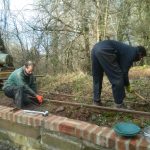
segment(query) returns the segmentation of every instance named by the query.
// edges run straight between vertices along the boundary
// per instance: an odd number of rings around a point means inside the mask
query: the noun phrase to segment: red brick
[[[26,124],[30,126],[34,126],[34,119],[35,115],[34,117],[32,116],[23,116],[24,120],[24,124],[26,121]],[[22,123],[23,123],[23,122],[22,121]]]
[[[106,142],[107,138],[106,135],[111,131],[109,130],[111,129],[107,128],[100,134],[100,138],[99,141],[100,145],[106,147]]]
[[[81,124],[81,122],[71,119],[69,119],[67,118],[66,122],[73,124],[77,127],[77,126]]]
[[[34,121],[33,123],[34,119],[35,116],[31,116],[26,114],[20,114],[18,117],[21,119],[19,120],[21,124],[31,125],[34,126]]]
[[[97,127],[97,125],[90,124],[90,126],[89,126],[85,129],[83,131],[83,139],[90,140],[88,141],[92,140],[90,138],[92,134],[92,131],[96,129]]]
[[[74,120],[74,122],[72,121],[66,120],[68,121],[65,121],[59,124],[59,131],[66,134],[75,136],[77,124],[76,124]]]
[[[55,115],[51,115],[53,116],[50,116],[44,120],[44,128],[47,129],[51,129],[51,122],[59,117]]]
[[[10,121],[12,120],[13,116],[13,112],[10,111],[6,113],[6,119]]]
[[[142,141],[139,146],[139,150],[148,150],[148,147],[147,149],[148,145],[150,145],[150,143],[148,143],[143,137]]]
[[[108,141],[108,146],[109,148],[113,148],[115,146],[116,136],[115,132],[113,132],[109,138]]]
[[[75,121],[78,125],[82,125],[80,124],[86,123],[86,122],[78,120],[70,119],[68,120],[72,121],[70,120]]]
[[[22,124],[23,116],[22,118],[22,113],[20,114],[18,114],[16,118],[17,123]]]
[[[105,127],[101,127],[77,120],[70,119],[63,117],[53,115],[47,116],[49,117],[44,117],[40,115],[27,115],[21,110],[20,110],[16,112],[10,111],[14,108],[0,106],[0,117],[3,119],[12,121],[18,123],[23,124],[30,125],[35,127],[44,126],[45,129],[48,129],[61,132],[69,135],[76,136],[76,137],[90,141],[95,144],[101,145],[101,146],[118,150],[145,150],[150,149],[150,143],[147,142],[144,138],[139,135],[137,137],[130,139],[117,136],[112,129]]]
[[[79,124],[76,129],[76,137],[81,138],[83,138],[83,131],[87,129],[85,128],[87,128],[91,125],[89,123],[83,122]]]
[[[141,137],[139,136],[135,136],[137,137],[133,137],[130,142],[129,145],[129,149],[132,150],[136,150],[136,146],[138,142],[139,142]]]
[[[64,117],[60,117],[56,120],[52,121],[52,126],[54,131],[59,131],[59,125],[68,119]]]
[[[129,139],[121,137],[119,137],[115,140],[117,140],[116,143],[117,150],[125,150],[127,149],[125,148],[130,146],[127,146],[128,144],[129,141],[130,143]]]
[[[4,108],[1,104],[0,106],[0,111]]]
[[[57,125],[61,118],[62,117],[58,116],[54,119],[52,120],[50,120],[50,122],[48,120],[47,124],[49,122],[49,129],[52,130],[57,130],[55,131],[59,130],[56,128],[58,127],[54,127],[54,122],[56,126],[57,126]]]
[[[44,120],[43,116],[39,115],[35,116],[34,115],[33,122],[34,122],[33,125],[34,127],[41,126],[42,126],[43,118]]]
[[[4,111],[2,110],[9,108],[5,106],[1,106],[0,111],[0,113]]]
[[[48,116],[46,119],[45,117],[45,122],[49,122],[55,118],[59,117],[55,115],[52,115]]]
[[[19,120],[21,124],[26,124],[27,125],[34,126],[34,118],[39,115],[30,116],[32,115],[23,114],[19,114],[21,115],[18,115],[18,118],[21,120]]]
[[[10,111],[11,109],[12,111],[12,108],[8,108],[10,107],[3,109],[3,112],[1,112],[1,117],[2,119],[6,119],[7,121],[7,116],[9,115],[7,115]]]
[[[11,112],[7,115],[9,115],[10,121],[13,121],[13,117],[14,113],[12,112]]]
[[[91,132],[91,137],[90,135],[91,143],[92,141],[95,145],[96,143],[96,139],[97,135],[96,134],[102,130],[102,128],[98,126],[97,125],[97,129],[96,127],[95,130]]]
[[[105,139],[105,143],[107,148],[111,148],[114,147],[115,143],[115,138],[116,138],[115,136],[110,146],[110,139],[112,135],[113,133],[114,135],[114,130],[113,129],[109,129],[108,133],[106,133],[105,137],[107,137],[103,139]]]
[[[14,113],[13,112],[13,116],[12,121],[14,122],[18,122],[19,118],[18,120],[19,114],[22,114],[22,112],[23,111],[19,110],[17,111]]]
[[[0,105],[0,113],[4,111],[2,110],[7,108],[5,107],[1,107]]]
[[[13,121],[14,113],[15,112],[10,111],[8,114],[8,119],[11,121]]]
[[[6,116],[6,112],[10,112],[8,110],[8,108],[4,108],[3,106],[3,110],[4,111],[0,112],[0,116],[2,119],[6,119],[7,117]]]
[[[27,119],[27,125],[33,125],[34,123],[33,117],[32,116],[28,116]]]
[[[100,145],[101,139],[101,134],[106,131],[104,130],[107,130],[107,127],[101,127],[101,130],[97,133],[96,134],[96,144]]]
[[[33,115],[26,113],[22,110],[21,112],[20,110],[20,113],[16,115],[17,121],[19,123],[29,125],[34,126],[34,122],[33,121],[35,116],[39,116],[36,114],[37,115]],[[30,118],[29,120],[27,119]],[[30,122],[29,123],[29,121],[30,121]]]
[[[21,114],[21,124],[26,124],[27,126],[28,120],[28,116],[27,116],[23,114]]]

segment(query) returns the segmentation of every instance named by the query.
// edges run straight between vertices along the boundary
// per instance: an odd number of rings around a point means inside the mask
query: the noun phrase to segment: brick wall
[[[72,149],[72,150],[76,149],[78,150],[83,149],[87,150],[88,148],[92,147],[92,149],[100,149],[100,147],[105,149],[124,150],[146,150],[150,149],[150,143],[147,142],[142,135],[138,135],[137,137],[129,139],[130,138],[125,138],[117,136],[113,130],[113,129],[106,127],[102,127],[82,121],[69,119],[65,117],[62,117],[50,114],[46,117],[39,115],[33,115],[24,113],[22,110],[17,111],[13,111],[13,108],[2,106],[0,106],[0,131],[9,131],[12,136],[15,132],[18,136],[23,136],[37,140],[39,145],[37,149],[61,149],[68,150]],[[30,148],[32,146],[34,147],[35,144],[30,144]],[[22,145],[23,143],[18,141],[17,143]],[[27,140],[25,143],[28,145]],[[62,144],[56,144],[61,143]]]

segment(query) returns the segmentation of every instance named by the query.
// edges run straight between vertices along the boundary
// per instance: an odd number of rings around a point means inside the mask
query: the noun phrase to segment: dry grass
[[[80,95],[86,93],[87,95],[87,93],[91,95],[92,87],[92,77],[88,75],[83,73],[84,72],[75,72],[77,73],[61,74],[60,74],[56,76],[50,76],[48,75],[43,78],[39,81],[38,82],[39,88],[42,90],[54,92],[58,92],[72,94]]]
[[[150,67],[148,66],[137,66],[139,67],[134,67],[130,69],[129,73],[129,77],[133,79],[135,78],[139,78],[143,77],[141,78],[146,77],[150,77]]]
[[[89,97],[89,101],[90,103],[93,94],[92,81],[92,76],[85,74],[82,72],[77,72],[73,73],[65,74],[60,74],[56,76],[50,76],[48,75],[43,78],[40,78],[38,85],[40,90],[60,93],[64,93],[79,96],[84,96]],[[129,78],[132,80],[130,82],[132,86],[138,93],[147,98],[149,98],[150,96],[149,92],[148,91],[150,88],[150,81],[145,77],[150,77],[150,67],[146,66],[143,67],[134,67],[130,70],[129,74]],[[111,86],[107,78],[108,77],[104,77],[103,83],[102,96],[101,94],[102,100],[113,100]],[[128,100],[132,99],[136,99],[136,96],[132,94],[128,94],[127,92],[127,98]]]
[[[93,94],[92,89],[92,76],[85,74],[82,72],[75,72],[77,73],[61,74],[60,74],[56,76],[46,76],[40,80],[39,81],[39,88],[42,90],[53,92],[64,93],[71,95],[76,95],[76,97],[67,98],[60,95],[55,97],[54,95],[51,99],[55,99],[59,100],[61,99],[70,101],[86,103],[91,104],[92,102],[92,98],[91,98]],[[119,121],[131,121],[143,127],[147,125],[150,125],[150,120],[142,117],[138,117],[138,118],[128,114],[124,114],[108,112],[97,114],[92,113],[82,108],[78,109],[70,107],[65,107],[66,110],[60,113],[59,115],[63,115],[69,117],[73,119],[77,119],[91,122],[98,125],[103,125],[112,126]],[[129,74],[131,81],[130,81],[132,86],[137,92],[148,100],[150,99],[150,78],[145,78],[150,76],[150,68],[148,67],[135,67],[130,70]],[[134,94],[132,92],[131,94],[127,93],[126,96],[125,103],[128,101],[127,105],[132,109],[134,109],[140,111],[148,111],[149,113],[150,107],[149,103],[147,104],[141,104],[145,101],[142,100]],[[113,105],[113,98],[112,93],[111,86],[107,78],[105,76],[104,78],[102,94],[101,98],[104,105],[105,106],[111,107]],[[49,105],[47,106],[51,106],[50,112],[55,113],[55,109],[59,108],[58,107],[57,105]],[[86,96],[86,98],[81,98],[78,96]],[[136,105],[132,104],[134,102],[138,102]],[[112,100],[109,104],[108,100]]]

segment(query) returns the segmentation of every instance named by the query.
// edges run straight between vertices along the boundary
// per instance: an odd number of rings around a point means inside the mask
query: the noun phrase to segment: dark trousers
[[[120,104],[122,103],[125,96],[124,82],[123,78],[123,74],[121,70],[117,60],[117,56],[114,51],[115,50],[110,51],[112,50],[107,51],[109,50],[96,49],[93,49],[92,52],[92,65],[93,83],[93,94],[94,92],[93,98],[95,102],[97,102],[101,101],[101,93],[103,77],[104,72],[105,72],[109,80],[112,85],[112,90],[114,99],[116,104]]]
[[[19,107],[19,109],[26,105],[30,103],[31,101],[29,98],[29,93],[27,93],[26,88],[23,86],[9,86],[11,87],[6,87],[4,90],[5,95],[9,97],[9,98],[13,98],[15,104],[18,109]]]

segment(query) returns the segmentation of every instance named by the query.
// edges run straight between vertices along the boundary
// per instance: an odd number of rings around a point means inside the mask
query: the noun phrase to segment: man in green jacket
[[[4,84],[3,88],[5,95],[11,98],[13,98],[14,102],[17,107],[18,108],[22,108],[22,107],[30,102],[29,96],[36,97],[37,101],[40,103],[44,102],[43,101],[43,97],[42,96],[37,94],[36,87],[36,81],[34,75],[33,77],[33,72],[35,65],[32,61],[27,61],[24,66],[20,68],[15,70],[15,71],[11,73],[8,79]]]

